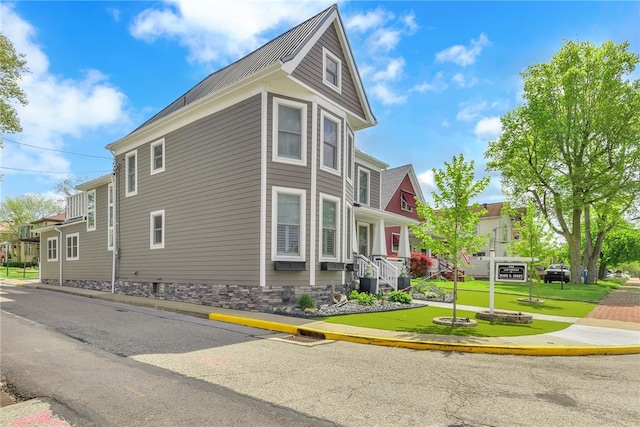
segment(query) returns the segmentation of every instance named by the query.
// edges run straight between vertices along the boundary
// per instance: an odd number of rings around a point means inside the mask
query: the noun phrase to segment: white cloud
[[[451,81],[455,84],[460,88],[471,87],[477,84],[478,83],[478,79],[476,77],[472,76],[473,77],[467,79],[462,73],[457,73],[452,77]]]
[[[330,1],[294,1],[287,0],[220,2],[211,2],[184,0],[167,1],[161,6],[147,8],[137,16],[129,29],[134,37],[150,42],[160,38],[176,39],[179,43],[187,48],[189,60],[202,63],[223,60],[235,59],[255,49],[273,37],[269,32],[281,29],[285,30],[304,21],[330,4]]]
[[[372,81],[389,80],[396,80],[401,74],[405,64],[405,60],[402,58],[394,58],[390,60],[386,69],[376,72],[372,77]]]
[[[419,182],[421,186],[421,188],[425,194],[429,193],[436,189],[434,178],[434,170],[429,170],[422,173],[417,176]]]
[[[465,102],[460,104],[461,110],[457,113],[456,119],[462,121],[471,121],[476,119],[480,117],[484,111],[490,108],[488,103],[485,101],[477,103]]]
[[[372,51],[377,51],[382,50],[388,52],[394,49],[397,45],[401,39],[401,32],[393,29],[384,28],[376,30],[370,38],[369,46]]]
[[[85,133],[109,127],[130,125],[124,109],[127,99],[123,93],[108,83],[106,76],[96,70],[85,70],[82,79],[66,79],[50,73],[48,58],[36,40],[36,29],[18,15],[11,6],[0,4],[0,14],[2,18],[3,33],[13,42],[16,51],[26,55],[27,66],[31,72],[23,76],[20,85],[26,94],[29,103],[25,106],[20,105],[16,107],[23,129],[22,133],[12,135],[10,139],[20,142],[56,150],[64,149],[64,140],[68,137],[81,138]],[[62,154],[52,151],[39,150],[16,144],[5,144],[3,151],[3,165],[21,165],[24,169],[66,173],[70,172],[70,162]],[[60,174],[51,174],[50,179],[56,181],[65,176]],[[7,174],[15,173],[7,170]]]
[[[345,26],[348,32],[349,31],[365,32],[378,27],[394,17],[392,13],[386,11],[380,7],[362,14],[350,15],[345,21]]]
[[[481,119],[475,126],[474,132],[477,137],[481,139],[493,140],[499,137],[502,131],[500,117],[487,117]]]
[[[407,99],[407,95],[402,95],[395,93],[385,84],[380,83],[373,86],[369,92],[384,105],[392,105],[401,104],[405,103]]]
[[[487,36],[483,33],[481,33],[478,40],[471,39],[469,46],[461,45],[455,45],[436,53],[436,60],[440,62],[452,62],[458,65],[465,66],[472,65],[485,46],[489,46],[491,43]]]
[[[443,73],[439,71],[431,82],[425,82],[414,87],[413,90],[422,93],[429,91],[439,92],[447,89],[448,85],[444,81]]]

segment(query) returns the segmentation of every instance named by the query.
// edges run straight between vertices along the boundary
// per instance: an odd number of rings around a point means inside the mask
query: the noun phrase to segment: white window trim
[[[138,169],[137,154],[137,150],[127,153],[125,157],[125,197],[132,196],[137,194],[138,186],[139,182],[138,181]],[[133,191],[129,191],[129,180],[128,182],[129,174],[129,157],[135,157],[135,188]]]
[[[318,236],[319,248],[319,261],[340,261],[340,256],[341,240],[340,225],[341,223],[340,218],[341,206],[339,198],[326,194],[320,193],[319,214],[319,232]],[[335,246],[335,256],[327,256],[322,253],[322,249],[323,241],[322,243],[323,217],[323,205],[325,200],[336,203],[336,231],[335,235],[336,239]]]
[[[366,206],[370,206],[371,192],[371,173],[367,168],[357,167],[357,174],[358,180],[357,178],[356,193],[356,201],[361,205]],[[361,171],[366,173],[367,177],[367,201],[363,203],[360,199],[360,173]]]
[[[75,232],[77,233],[71,233],[66,235],[65,238],[65,250],[66,260],[69,261],[79,260],[80,249],[79,246],[79,233]],[[75,257],[71,256],[70,258],[69,253],[69,240],[73,238],[74,237],[75,237],[77,242],[76,246],[77,248],[76,252],[77,252]]]
[[[272,261],[305,261],[306,251],[306,217],[305,213],[306,207],[306,190],[283,187],[272,186],[272,193],[271,228],[271,257]],[[296,256],[286,255],[279,255],[277,252],[277,227],[278,223],[277,210],[278,205],[277,200],[278,194],[288,194],[300,196],[300,230],[299,234],[300,238],[299,242],[300,254]]]
[[[325,111],[321,111],[319,143],[320,149],[320,169],[336,175],[340,176],[341,155],[342,139],[341,120],[337,117]],[[324,124],[325,118],[337,124],[337,131],[336,164],[337,170],[324,165]]]
[[[150,214],[150,249],[163,249],[165,246],[165,238],[166,234],[165,219],[166,221],[165,213],[165,209],[161,210],[153,211]],[[154,218],[160,216],[161,216],[162,220],[162,243],[158,244],[154,242]]]
[[[396,252],[396,254],[399,250],[400,240],[400,234],[398,233],[391,233],[391,252]],[[398,237],[398,247],[395,251],[393,247],[394,246],[393,241],[393,237],[396,236]]]
[[[107,250],[112,251],[114,247],[115,237],[114,232],[115,226],[115,218],[112,218],[112,215],[115,215],[115,202],[114,204],[115,195],[113,189],[113,184],[108,184],[107,191]],[[111,244],[109,241],[109,236],[111,236]]]
[[[47,238],[46,255],[46,259],[47,261],[51,261],[53,262],[58,261],[58,254],[59,250],[58,237],[49,237],[51,238]],[[54,258],[50,258],[49,255],[50,251],[49,249],[50,241],[55,241],[56,243],[56,253],[55,251],[56,257]]]
[[[344,218],[345,224],[343,228],[344,232],[343,237],[343,243],[345,254],[345,258],[347,262],[353,261],[353,252],[356,250],[352,247],[353,245],[354,237],[353,233],[357,231],[353,229],[355,224],[352,217],[353,215],[353,207],[350,203],[345,203],[345,207]],[[351,237],[347,233],[347,228],[351,229]]]
[[[355,167],[355,138],[354,134],[351,129],[347,128],[347,135],[345,145],[345,175],[349,183],[353,183]],[[351,151],[351,160],[349,163],[349,151]],[[349,176],[349,171],[351,172],[351,176]],[[351,141],[351,144],[348,142]]]
[[[165,140],[163,137],[162,139],[155,141],[150,144],[150,175],[152,175],[165,171],[166,161]],[[163,146],[162,147],[162,168],[155,168],[155,163],[154,148],[159,145]],[[136,190],[137,188],[137,182],[136,184]]]
[[[97,211],[96,207],[97,203],[97,193],[95,189],[86,192],[86,203],[87,209],[86,213],[87,219],[86,218],[87,227],[87,231],[95,231],[97,227],[97,216],[96,211]],[[89,199],[89,194],[93,194],[93,209],[90,208]],[[93,226],[91,227],[89,221],[90,213],[93,213]]]
[[[272,112],[273,117],[272,126],[272,161],[282,163],[292,164],[306,166],[307,164],[307,145],[308,141],[307,134],[307,104],[285,99],[273,97]],[[279,105],[283,105],[301,110],[301,160],[284,157],[280,157],[278,154],[278,119]]]
[[[404,197],[408,197],[409,192],[401,191],[401,195],[400,193],[401,199],[401,210],[407,212],[413,212],[413,207],[412,207],[407,203],[409,202],[405,200]],[[404,195],[406,194],[407,196]]]
[[[323,47],[323,70],[322,68],[323,83],[332,89],[341,94],[342,70],[342,62],[337,56],[332,53],[325,47]],[[337,85],[335,85],[326,79],[326,73],[327,57],[334,61],[337,65]]]

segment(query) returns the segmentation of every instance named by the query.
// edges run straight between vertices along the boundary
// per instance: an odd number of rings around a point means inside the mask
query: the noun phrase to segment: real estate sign
[[[495,270],[496,275],[495,279],[499,281],[512,282],[526,282],[527,278],[527,263],[496,263]]]

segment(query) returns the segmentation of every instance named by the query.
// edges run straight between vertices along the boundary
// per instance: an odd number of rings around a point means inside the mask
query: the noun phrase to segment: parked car
[[[570,282],[571,275],[569,266],[564,264],[555,264],[550,266],[544,270],[544,283],[550,283],[554,281],[564,282],[566,283]]]

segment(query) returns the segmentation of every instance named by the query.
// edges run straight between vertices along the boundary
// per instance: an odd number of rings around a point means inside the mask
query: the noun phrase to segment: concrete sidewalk
[[[11,280],[3,279],[2,284],[61,292],[80,296],[174,312],[217,321],[232,323],[295,335],[304,335],[325,339],[414,349],[524,355],[553,356],[640,354],[640,322],[601,318],[586,317],[582,319],[534,314],[534,318],[572,323],[569,327],[561,331],[545,334],[515,337],[464,337],[444,335],[432,335],[404,332],[389,331],[335,324],[309,319],[266,313],[234,310],[181,302],[132,296],[71,287],[41,284],[36,280]],[[605,298],[598,307],[605,305],[611,316],[617,316],[616,306],[634,315],[640,308],[634,298],[631,305],[626,305],[624,296],[616,295],[618,305],[608,305]],[[460,310],[480,311],[486,308],[457,305]]]

